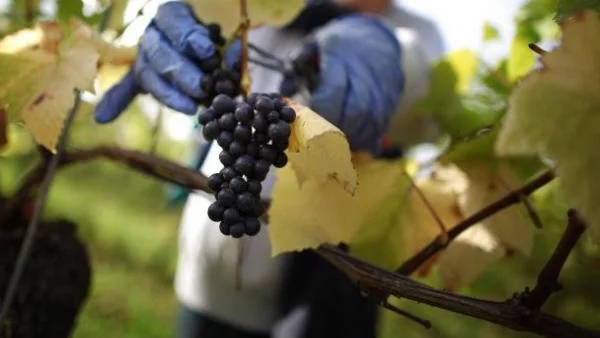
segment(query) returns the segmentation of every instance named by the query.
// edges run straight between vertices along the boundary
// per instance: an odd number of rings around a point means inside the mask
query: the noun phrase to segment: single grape
[[[269,127],[269,124],[267,119],[261,115],[254,115],[253,126],[257,133],[266,133]]]
[[[236,120],[245,125],[251,125],[253,121],[254,113],[254,112],[251,106],[246,103],[240,103],[236,109],[235,114]]]
[[[246,148],[246,146],[239,142],[235,141],[231,143],[231,144],[229,147],[229,153],[236,158],[241,156],[241,155],[245,154]]]
[[[221,163],[225,166],[230,166],[234,164],[235,162],[235,158],[232,156],[226,151],[221,151],[221,152],[219,155],[219,159]]]
[[[256,218],[250,217],[246,217],[244,221],[245,233],[249,236],[254,236],[259,233],[260,229],[261,229],[261,225],[260,221]]]
[[[266,145],[262,147],[261,147],[259,151],[259,156],[260,158],[265,160],[269,163],[273,163],[277,157],[279,153],[279,152],[274,146],[270,145]]]
[[[231,234],[230,229],[231,229],[230,225],[225,223],[226,222],[220,222],[219,227],[219,229],[222,234],[227,236]]]
[[[281,152],[273,163],[274,166],[278,168],[282,168],[287,164],[288,160],[288,158],[286,154],[282,152]]]
[[[260,95],[261,94],[254,93],[250,93],[252,94],[248,95],[246,102],[247,103],[254,108],[256,101]]]
[[[279,112],[281,119],[286,122],[291,123],[295,120],[296,116],[295,110],[288,106],[285,106],[281,108]]]
[[[209,122],[202,128],[202,132],[203,136],[205,139],[210,141],[215,139],[219,134],[221,130],[220,129],[218,122],[215,120]]]
[[[250,142],[252,135],[252,131],[250,127],[242,125],[238,125],[234,128],[233,137],[236,141],[243,143],[247,143]]]
[[[204,126],[208,123],[216,119],[217,118],[216,114],[214,110],[209,108],[210,109],[206,109],[203,113],[202,112],[199,116],[198,120],[200,125]]]
[[[224,94],[232,97],[235,96],[236,90],[236,85],[231,80],[227,79],[222,79],[217,82],[215,86],[215,91],[219,94]]]
[[[236,223],[238,224],[231,225],[230,228],[230,233],[233,238],[240,238],[244,235],[245,231],[244,224],[242,223]]]
[[[255,143],[249,143],[246,148],[246,153],[251,156],[255,157],[255,158],[259,156],[259,145]]]
[[[245,154],[238,158],[235,162],[234,166],[235,170],[245,175],[249,175],[252,174],[253,170],[255,167],[255,161],[253,157],[247,154]]]
[[[224,180],[221,174],[220,173],[216,173],[211,175],[208,177],[208,184],[209,188],[215,192],[219,190]]]
[[[219,204],[226,208],[229,207],[233,206],[236,202],[236,195],[232,189],[230,188],[220,190],[217,194],[217,200]]]
[[[257,197],[249,192],[245,192],[237,196],[237,199],[235,205],[238,210],[245,213],[251,212],[255,207],[255,205],[258,201]]]
[[[229,182],[223,182],[220,187],[220,191],[221,190],[229,188]]]
[[[279,121],[276,123],[274,123],[268,126],[268,136],[275,142],[282,140],[288,140],[291,133],[291,130],[289,124],[283,121]]]
[[[238,210],[234,207],[226,208],[223,214],[223,221],[228,224],[234,224],[239,222],[243,219],[242,218]]]
[[[275,148],[281,152],[285,151],[288,147],[289,146],[289,142],[288,139],[283,139],[279,140],[274,140],[273,145]]]
[[[241,81],[242,75],[241,77],[241,72],[242,71],[233,69],[233,70],[230,75],[230,80],[234,82],[235,83],[239,84]]]
[[[219,125],[222,130],[233,131],[237,123],[237,122],[233,113],[226,113],[219,118]]]
[[[267,174],[270,168],[270,163],[263,159],[258,159],[254,164],[254,174],[257,178],[261,178],[266,177]]]
[[[211,77],[209,76],[203,76],[201,82],[200,86],[204,93],[205,93],[209,94],[213,92],[213,81]]]
[[[256,180],[250,180],[248,183],[248,192],[252,193],[253,195],[258,196],[262,190],[262,185],[260,181]]]
[[[201,61],[199,66],[201,70],[205,73],[210,73],[219,68],[221,64],[221,57],[217,54],[219,53],[216,53],[211,56]]]
[[[225,44],[225,40],[221,35],[221,29],[220,25],[215,23],[211,23],[211,24],[206,25],[206,29],[208,30],[210,39],[213,43],[221,46]]]
[[[239,176],[239,175],[233,167],[227,166],[229,167],[224,167],[221,171],[222,177],[223,175],[224,180],[228,182],[235,177]]]
[[[273,100],[266,96],[260,96],[258,99],[257,97],[254,107],[257,111],[263,114],[268,114],[272,109],[273,111],[274,107]]]
[[[217,201],[215,202],[214,202],[209,206],[208,211],[207,213],[209,218],[213,221],[218,222],[223,221],[224,213],[225,210],[223,206]]]
[[[277,123],[280,119],[280,115],[277,111],[273,110],[267,114],[267,121],[272,124],[275,123]]]
[[[232,112],[234,112],[236,107],[234,100],[226,95],[220,94],[213,99],[212,106],[215,110],[216,112],[220,114],[224,114]]]
[[[248,184],[244,179],[243,177],[239,176],[234,178],[230,181],[230,186],[232,190],[236,193],[240,194],[247,191],[248,189]]]
[[[218,137],[217,138],[217,142],[220,147],[224,149],[227,149],[234,140],[234,137],[233,133],[224,130],[220,132]]]

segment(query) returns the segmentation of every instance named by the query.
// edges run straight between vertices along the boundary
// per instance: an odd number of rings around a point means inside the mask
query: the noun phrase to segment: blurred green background
[[[47,218],[66,218],[78,224],[80,235],[88,245],[93,259],[93,279],[92,292],[80,316],[74,337],[172,337],[177,307],[172,286],[177,250],[177,227],[182,205],[168,203],[173,192],[172,187],[134,172],[120,165],[100,160],[72,166],[60,171],[53,185],[46,214]],[[182,117],[172,118],[173,113],[156,114],[161,109],[141,99],[117,122],[108,126],[99,126],[92,123],[90,105],[83,106],[71,135],[69,148],[85,148],[101,144],[109,144],[149,152],[156,143],[156,154],[184,164],[192,158],[197,145],[193,138],[193,120]],[[489,268],[472,286],[459,291],[464,294],[490,299],[503,300],[535,283],[536,274],[550,255],[564,228],[566,207],[555,197],[554,185],[549,185],[534,196],[536,205],[545,227],[537,231],[534,252],[530,258],[514,255]],[[567,263],[561,279],[565,289],[551,298],[545,309],[549,312],[580,325],[600,330],[600,290],[597,286],[600,279],[600,249],[584,236]],[[399,301],[402,307],[432,322],[435,328],[428,330],[384,310],[381,326],[382,337],[531,337],[474,319],[406,301]],[[39,161],[31,137],[17,125],[12,125],[10,131],[10,147],[0,155],[0,194],[9,195],[15,191],[27,170]],[[1,7],[0,30],[5,34],[26,26],[25,1],[13,0]],[[103,22],[102,11],[84,14],[80,1],[57,1],[59,19],[77,14],[96,26]],[[553,1],[529,1],[529,16],[520,22],[528,22],[519,28],[521,34],[533,34],[526,30],[537,24],[536,18],[548,15]],[[123,17],[113,13],[107,25],[108,30],[123,31]],[[439,287],[440,282],[432,275],[423,281]],[[116,12],[124,10],[126,1],[117,1]],[[155,121],[163,121],[157,131]],[[188,136],[174,139],[176,133]]]

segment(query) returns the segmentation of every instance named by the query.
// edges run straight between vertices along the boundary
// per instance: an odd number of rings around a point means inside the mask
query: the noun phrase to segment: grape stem
[[[240,27],[239,27],[242,46],[241,49],[241,72],[242,76],[241,83],[241,91],[244,98],[248,97],[250,86],[250,78],[248,72],[248,31],[250,27],[250,19],[248,13],[247,0],[240,0],[240,12],[241,18]]]

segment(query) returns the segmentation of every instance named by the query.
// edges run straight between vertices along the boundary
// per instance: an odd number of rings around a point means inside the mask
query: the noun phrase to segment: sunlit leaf
[[[596,0],[559,0],[558,5],[556,11],[556,20],[561,21],[584,10],[593,10],[600,13],[600,1]]]
[[[290,22],[300,11],[305,5],[305,0],[288,0],[284,1],[276,0],[247,0],[248,12],[252,26],[261,25],[268,25],[281,26]],[[221,25],[223,34],[228,38],[236,30],[240,22],[240,0],[221,0],[217,1],[211,0],[187,0],[193,7],[200,19],[207,22],[216,22]]]
[[[536,58],[535,54],[527,45],[536,41],[527,40],[527,37],[520,34],[517,34],[514,38],[512,44],[507,66],[507,71],[508,79],[512,82],[520,78],[529,72],[534,66],[536,62]]]
[[[489,22],[484,23],[483,32],[483,41],[486,42],[494,41],[499,39],[500,37],[500,33],[498,29]]]
[[[556,164],[556,172],[559,178],[559,188],[566,201],[578,210],[589,223],[591,234],[600,241],[600,209],[597,204],[600,199],[600,184],[597,179],[597,174],[600,170],[600,152],[596,149],[600,138],[600,38],[600,21],[598,12],[588,11],[579,14],[563,23],[563,38],[560,46],[542,57],[543,69],[532,73],[526,77],[511,97],[510,106],[496,145],[497,152],[502,155],[523,155],[534,154],[551,158]]]
[[[93,44],[82,30],[74,30],[68,39],[63,41],[53,54],[51,47],[37,50],[24,50],[10,54],[0,53],[0,105],[7,111],[10,118],[22,121],[24,125],[34,136],[37,142],[50,150],[54,151],[58,136],[62,128],[64,120],[69,109],[74,104],[74,89],[92,90],[92,83],[96,73],[98,55]]]

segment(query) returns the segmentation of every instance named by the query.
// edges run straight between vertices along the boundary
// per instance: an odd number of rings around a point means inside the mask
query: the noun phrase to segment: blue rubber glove
[[[314,37],[320,49],[320,68],[319,83],[311,98],[311,108],[342,130],[347,135],[352,151],[362,150],[378,153],[382,138],[387,129],[390,119],[395,112],[404,88],[404,75],[401,63],[401,52],[399,43],[391,28],[376,18],[358,15],[349,15],[329,23],[317,31]]]
[[[207,29],[197,21],[191,8],[183,2],[169,2],[160,6],[154,19],[146,29],[141,40],[137,59],[131,69],[119,83],[106,92],[103,98],[96,107],[95,120],[100,123],[107,123],[115,120],[139,93],[149,93],[165,105],[177,111],[191,115],[196,113],[198,104],[196,103],[204,94],[200,86],[203,73],[197,65],[202,60],[206,59],[214,54],[216,50],[210,39]],[[241,47],[240,43],[235,43],[227,52],[225,59],[226,63],[231,66],[241,55]]]

